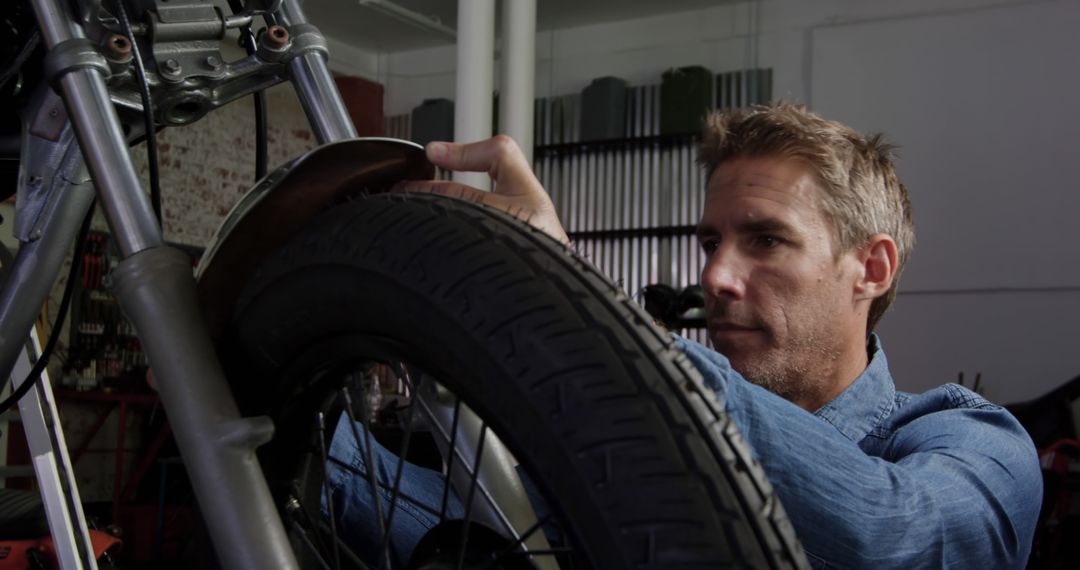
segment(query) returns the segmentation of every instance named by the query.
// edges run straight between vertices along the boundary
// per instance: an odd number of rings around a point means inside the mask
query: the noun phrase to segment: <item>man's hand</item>
[[[433,142],[426,146],[427,158],[440,168],[455,171],[488,172],[494,184],[494,192],[486,192],[460,183],[447,181],[405,181],[395,187],[394,191],[425,192],[463,198],[497,208],[527,222],[565,244],[569,244],[569,239],[559,220],[554,206],[549,196],[532,172],[531,168],[517,144],[509,136],[499,135],[493,138],[469,144]]]

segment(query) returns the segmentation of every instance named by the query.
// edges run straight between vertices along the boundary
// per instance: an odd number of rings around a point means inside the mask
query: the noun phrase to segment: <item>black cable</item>
[[[15,391],[0,403],[0,415],[6,412],[11,408],[36,385],[48,363],[60,336],[74,290],[74,283],[78,279],[82,264],[83,255],[95,209],[96,197],[92,202],[88,211],[82,223],[75,246],[67,281],[57,316],[45,346],[32,369],[23,382]]]
[[[9,80],[17,74],[32,54],[40,42],[40,37],[39,33],[36,29],[21,49],[11,64],[0,75],[0,87],[4,86]]]
[[[140,95],[142,103],[149,172],[151,196],[151,203],[160,228],[162,225],[161,194],[158,159],[158,152],[154,116],[149,86],[141,53],[134,35],[123,0],[115,0],[117,14],[124,32],[131,44],[134,66],[140,89]]]
[[[266,176],[268,167],[267,113],[266,110],[266,100],[264,91],[259,91],[254,94],[256,129],[256,181],[260,180]]]
[[[254,95],[254,104],[256,128],[256,159],[255,163],[256,173],[255,180],[259,180],[266,176],[268,165],[268,149],[266,100],[264,91],[257,91]],[[246,50],[249,56],[257,52],[257,45],[255,37],[249,25],[240,28],[240,43]],[[234,15],[242,11],[243,7],[241,0],[229,0],[229,5]]]

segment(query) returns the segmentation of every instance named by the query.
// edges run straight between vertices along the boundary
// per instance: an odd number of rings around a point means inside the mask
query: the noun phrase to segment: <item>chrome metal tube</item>
[[[298,0],[283,0],[276,15],[280,18],[278,22],[282,25],[289,26],[307,23],[307,18]]]
[[[329,71],[324,54],[314,51],[310,51],[292,59],[288,64],[289,72],[301,104],[314,131],[317,141],[321,144],[356,138],[357,133],[344,103]]]
[[[47,48],[51,48],[60,42],[70,39],[77,39],[85,37],[82,28],[78,25],[78,21],[69,10],[66,3],[55,0],[32,0],[42,38]]]
[[[93,179],[114,238],[123,258],[143,250],[162,245],[163,239],[148,197],[144,191],[129,152],[127,143],[120,127],[120,122],[110,99],[102,76],[94,69],[77,69],[60,77],[61,92],[77,135],[88,168]]]
[[[131,158],[121,125],[110,98],[101,72],[92,67],[77,67],[72,69],[61,70],[57,81],[86,162],[97,189],[121,254],[125,257],[147,248],[162,245],[161,233]],[[57,0],[33,0],[33,5],[47,48],[52,49],[66,41],[82,39],[84,35],[67,3]]]
[[[272,438],[273,425],[268,417],[241,418],[215,353],[199,308],[189,257],[176,249],[163,247],[146,250],[123,260],[113,272],[113,291],[127,317],[134,323],[155,375],[162,400],[223,568],[250,570],[299,568],[255,453],[256,447]]]
[[[327,66],[327,56],[321,50],[309,49],[291,59],[288,64],[289,73],[296,92],[318,142],[324,144],[357,137],[357,132],[339,91]],[[308,24],[307,19],[298,0],[283,0],[278,15],[282,24],[291,27]],[[309,35],[314,29],[309,27]]]

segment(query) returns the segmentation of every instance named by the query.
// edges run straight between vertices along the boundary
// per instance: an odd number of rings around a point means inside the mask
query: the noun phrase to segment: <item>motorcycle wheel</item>
[[[344,402],[358,370],[423,371],[476,413],[514,455],[551,510],[543,528],[559,547],[524,556],[535,562],[548,555],[561,568],[805,568],[805,558],[782,507],[737,430],[668,333],[655,328],[646,313],[578,254],[509,215],[471,202],[427,195],[384,194],[364,197],[332,209],[265,261],[239,299],[221,352],[235,395],[244,413],[269,415],[276,423],[275,439],[260,450],[260,458],[303,565],[313,567],[380,565],[386,553],[337,553],[349,531],[325,520],[325,462],[335,414],[353,411],[361,393]],[[413,562],[412,567],[514,567],[503,554],[522,547],[504,543],[483,554]],[[439,524],[441,534],[458,537],[462,522]]]

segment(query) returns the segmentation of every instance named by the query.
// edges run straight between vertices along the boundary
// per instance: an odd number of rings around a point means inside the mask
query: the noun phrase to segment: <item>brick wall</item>
[[[238,199],[254,184],[255,160],[255,124],[252,98],[248,97],[213,112],[197,123],[183,127],[166,129],[158,134],[159,156],[165,239],[173,242],[202,247],[208,243],[216,229]],[[270,169],[314,147],[315,141],[299,103],[290,88],[284,86],[267,91],[268,137],[268,152]],[[136,165],[148,188],[149,174],[144,145],[140,145],[133,153]],[[104,220],[98,224],[104,230]]]

